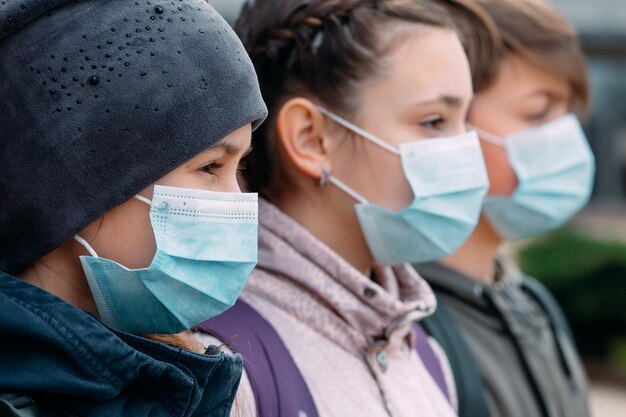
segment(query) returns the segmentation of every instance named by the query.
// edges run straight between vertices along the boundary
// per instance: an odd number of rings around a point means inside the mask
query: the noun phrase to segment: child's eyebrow
[[[412,105],[413,107],[437,103],[442,103],[451,108],[458,108],[463,106],[464,100],[459,97],[447,95],[443,95],[430,99],[428,99],[421,101],[414,102]]]
[[[209,149],[212,150],[223,149],[228,155],[233,156],[239,154],[241,150],[238,146],[228,143],[220,143],[215,146]]]
[[[532,91],[525,96],[527,97],[542,96],[546,96],[548,99],[553,100],[557,100],[562,98],[566,96],[567,95],[563,92],[557,90],[553,90],[546,88],[542,88]]]

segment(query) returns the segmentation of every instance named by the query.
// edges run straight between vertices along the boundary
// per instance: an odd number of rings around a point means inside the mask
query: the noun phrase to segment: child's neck
[[[321,190],[319,186],[299,195],[295,194],[274,198],[274,204],[290,217],[306,229],[313,235],[365,276],[370,277],[372,271],[373,263],[367,244],[351,201],[343,192],[332,187]],[[331,210],[330,198],[348,198],[348,204],[338,205]],[[332,192],[336,193],[334,197],[328,194]]]
[[[442,263],[464,274],[477,281],[489,284],[495,282],[495,261],[498,249],[502,241],[498,234],[493,230],[484,217],[481,216],[478,224],[472,235],[456,253],[442,260]]]

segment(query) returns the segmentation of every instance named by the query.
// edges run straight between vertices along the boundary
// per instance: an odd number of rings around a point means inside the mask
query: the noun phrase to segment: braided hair
[[[348,116],[355,112],[358,105],[356,92],[361,84],[377,74],[381,59],[397,41],[389,36],[402,32],[394,29],[416,24],[457,30],[462,41],[470,35],[475,42],[463,43],[474,49],[466,49],[471,66],[472,60],[489,59],[499,53],[497,31],[487,15],[470,0],[254,0],[245,4],[234,27],[251,57],[259,78],[262,94],[269,108],[270,118],[255,133],[255,150],[246,160],[245,178],[249,188],[271,200],[292,186],[283,164],[275,160],[278,156],[275,136],[275,117],[283,103],[291,98],[300,96],[309,98],[340,114]],[[475,76],[475,84],[484,82]]]

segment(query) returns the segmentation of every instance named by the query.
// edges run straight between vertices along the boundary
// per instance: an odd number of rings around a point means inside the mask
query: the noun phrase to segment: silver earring
[[[328,186],[329,185],[329,181],[328,180],[330,176],[330,175],[327,171],[323,169],[320,175],[319,184],[319,186],[324,187]]]

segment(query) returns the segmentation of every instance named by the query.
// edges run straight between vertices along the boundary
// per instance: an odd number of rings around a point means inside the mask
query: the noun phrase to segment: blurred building
[[[575,25],[581,37],[581,41],[589,59],[590,74],[592,86],[592,102],[591,111],[586,123],[587,132],[598,161],[594,202],[600,206],[615,205],[620,206],[626,202],[626,23],[626,0],[548,0],[563,12]],[[232,23],[238,15],[244,0],[209,0],[228,21]]]

